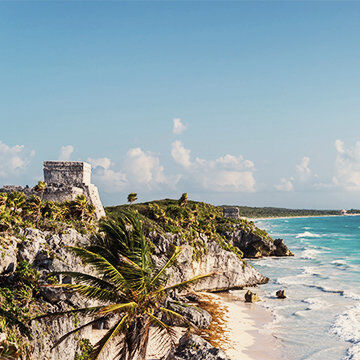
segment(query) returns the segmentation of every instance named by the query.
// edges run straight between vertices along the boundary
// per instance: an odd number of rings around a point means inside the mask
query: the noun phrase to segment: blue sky
[[[129,191],[137,191],[142,201],[163,197],[178,197],[186,190],[193,199],[225,204],[319,208],[360,207],[360,123],[359,119],[360,71],[360,2],[204,2],[150,2],[27,2],[0,2],[0,183],[34,184],[42,175],[42,161],[49,159],[89,160],[93,166],[94,179],[106,204],[124,203]],[[174,118],[179,126],[181,131],[174,132]]]

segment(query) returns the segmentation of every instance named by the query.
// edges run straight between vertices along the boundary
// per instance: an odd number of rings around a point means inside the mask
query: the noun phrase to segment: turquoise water
[[[282,345],[288,360],[310,359],[315,360],[338,360],[345,359],[360,360],[360,216],[352,217],[326,217],[260,220],[256,222],[257,226],[266,229],[273,238],[282,237],[296,257],[282,258],[269,258],[251,261],[256,268],[271,279],[269,283],[258,288],[257,291],[263,299],[262,305],[268,308],[273,312],[275,319],[269,326]],[[278,289],[285,289],[288,299],[278,300],[274,295]]]

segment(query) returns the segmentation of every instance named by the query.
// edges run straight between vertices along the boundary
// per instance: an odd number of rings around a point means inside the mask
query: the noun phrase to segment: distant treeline
[[[235,206],[238,207],[240,212],[240,216],[244,217],[253,218],[283,217],[302,216],[317,216],[336,215],[340,215],[340,210],[325,210],[303,209],[293,209],[270,207],[257,207],[239,206]],[[360,214],[360,210],[356,209],[347,210],[347,214]]]

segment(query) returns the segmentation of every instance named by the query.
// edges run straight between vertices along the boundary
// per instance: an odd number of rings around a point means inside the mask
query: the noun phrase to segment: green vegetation
[[[80,353],[75,353],[74,360],[85,360],[89,359],[89,357],[94,348],[88,339],[83,339],[79,340]]]
[[[130,193],[127,198],[128,201],[130,205],[137,200],[137,194],[135,193]]]
[[[44,307],[40,308],[40,302],[38,301],[40,297],[40,289],[38,283],[39,273],[26,262],[20,262],[17,267],[11,279],[4,277],[0,277],[0,333],[7,333],[7,341],[14,345],[13,350],[16,349],[20,359],[27,360],[31,358],[31,349],[29,341],[31,339],[29,325],[29,320],[44,310]]]
[[[24,194],[20,192],[4,193],[0,193],[0,233],[7,233],[16,234],[20,229],[29,227],[60,232],[67,228],[72,227],[81,232],[94,231],[94,223],[95,209],[93,205],[89,204],[87,198],[82,195],[77,196],[75,200],[62,203],[58,203],[50,201],[43,201],[41,193],[43,187],[40,183],[36,186],[40,186],[38,191],[41,197],[35,195],[28,197]]]
[[[240,212],[240,216],[251,218],[259,218],[282,217],[309,216],[319,216],[336,215],[340,215],[340,210],[324,210],[302,209],[289,209],[285,208],[265,207],[256,207],[240,206],[236,206]],[[352,209],[347,212],[350,214],[360,214],[360,210]]]
[[[168,199],[136,204],[132,206],[132,210],[138,212],[142,217],[146,231],[149,232],[154,230],[161,234],[168,232],[175,234],[179,234],[181,238],[181,244],[191,244],[195,249],[194,257],[199,258],[206,253],[206,247],[199,234],[205,234],[209,239],[217,242],[223,249],[234,252],[240,257],[242,257],[241,251],[235,247],[223,236],[224,232],[233,230],[235,225],[247,232],[256,234],[262,237],[270,236],[264,231],[256,227],[253,222],[242,219],[232,219],[223,217],[223,208],[204,203],[187,200],[187,194],[183,194],[179,200],[174,200]],[[111,218],[115,219],[119,218],[126,205],[106,208],[107,215]]]
[[[100,228],[104,236],[99,236],[90,247],[86,248],[71,247],[72,251],[81,259],[84,264],[91,265],[96,272],[96,277],[85,273],[69,272],[56,273],[72,277],[76,283],[56,285],[53,287],[61,287],[68,291],[75,292],[89,299],[99,301],[105,305],[96,306],[62,312],[48,313],[39,317],[41,319],[46,317],[55,318],[68,315],[93,315],[95,319],[77,328],[62,337],[55,343],[55,347],[69,336],[84,328],[97,322],[106,320],[109,316],[114,316],[116,321],[99,342],[91,349],[87,359],[96,360],[109,341],[115,340],[116,335],[122,334],[124,336],[116,338],[120,341],[119,352],[117,358],[122,360],[135,358],[136,354],[140,359],[145,359],[149,337],[150,325],[157,329],[159,337],[159,346],[172,346],[174,342],[174,333],[172,327],[168,325],[166,319],[176,318],[186,326],[192,326],[182,315],[168,308],[166,300],[168,294],[176,289],[183,288],[192,283],[209,275],[198,276],[194,278],[172,286],[166,286],[167,278],[164,273],[176,260],[180,252],[180,247],[175,247],[172,255],[164,266],[160,269],[156,268],[153,262],[149,243],[146,239],[141,222],[138,215],[128,212],[122,212],[117,221],[107,220],[100,223]]]

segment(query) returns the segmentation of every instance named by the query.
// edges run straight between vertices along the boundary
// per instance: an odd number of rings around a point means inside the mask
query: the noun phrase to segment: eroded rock
[[[249,290],[245,293],[245,302],[253,303],[259,301],[261,301],[258,295]]]
[[[214,347],[208,342],[199,336],[197,335],[190,335],[186,334],[180,339],[179,344],[175,350],[167,357],[167,360],[230,360],[226,355],[224,351],[220,349]]]

